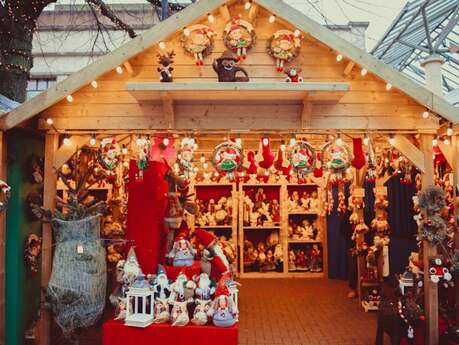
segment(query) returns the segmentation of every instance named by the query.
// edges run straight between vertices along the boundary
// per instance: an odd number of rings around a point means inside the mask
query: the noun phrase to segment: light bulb
[[[363,68],[361,71],[361,75],[363,76],[367,75],[368,71],[367,69]]]
[[[245,171],[242,171],[240,174],[241,177],[245,177],[246,174]]]
[[[205,163],[205,159],[206,161],[204,154],[202,154],[200,158],[200,162],[203,163]]]
[[[450,143],[450,139],[449,141],[448,137],[446,137],[443,139],[443,143],[446,145],[449,145]]]
[[[61,168],[61,170],[65,171],[69,169],[69,167],[67,163],[64,163]]]
[[[63,140],[63,144],[66,145],[70,145],[71,141],[69,137],[65,137]]]
[[[453,129],[450,125],[450,127],[448,127],[446,132],[448,136],[452,136],[453,134]]]
[[[163,50],[166,49],[166,45],[165,42],[161,41],[161,43],[160,41],[158,45],[159,47],[159,48]]]
[[[211,14],[209,14],[207,18],[209,23],[213,23],[215,21],[215,17]]]
[[[291,138],[289,144],[290,146],[294,146],[296,143],[296,139],[295,138]]]
[[[262,142],[263,144],[263,146],[268,146],[269,142],[268,138],[264,137],[266,138],[263,138]]]
[[[339,62],[343,60],[343,55],[342,54],[338,54],[336,57],[336,61]]]
[[[271,15],[269,18],[269,23],[271,23],[271,24],[275,22],[276,20],[276,16],[275,15]]]
[[[199,170],[198,167],[194,167],[193,170],[196,174]]]
[[[203,168],[206,169],[208,169],[208,163],[206,162],[203,163]]]
[[[209,178],[209,174],[205,172],[203,175],[205,179],[208,179]]]
[[[235,140],[236,146],[237,144],[240,148],[242,144],[242,139],[240,138],[236,138]]]
[[[247,10],[249,10],[251,7],[251,3],[252,2],[248,1],[244,4],[244,8]]]
[[[425,119],[429,118],[430,114],[428,111],[424,111],[422,114],[422,117]]]
[[[386,90],[389,91],[392,89],[392,84],[391,83],[387,83],[386,86]]]
[[[94,79],[91,83],[91,85],[93,88],[97,88],[98,86],[98,82],[95,80]]]
[[[439,145],[438,144],[438,139],[436,138],[435,137],[432,141],[432,145],[435,146]]]
[[[286,145],[285,144],[281,144],[280,146],[280,150],[283,152],[285,152],[286,148]]]
[[[390,136],[388,142],[389,140],[389,144],[392,146],[396,145],[395,144],[395,138],[392,136]]]
[[[53,126],[53,122],[54,123],[52,118],[47,118],[46,123],[51,126],[52,124]]]
[[[216,171],[214,174],[215,177],[218,177],[219,175],[218,171],[217,173]]]
[[[124,144],[122,148],[122,153],[123,155],[127,155],[128,154],[128,150],[126,146]]]
[[[300,38],[301,33],[298,29],[294,31],[294,37],[298,38],[299,36]]]
[[[91,146],[95,146],[96,144],[96,140],[95,136],[92,136],[89,142]]]
[[[66,98],[69,103],[72,103],[73,101],[74,100],[72,95],[67,95],[67,97]]]
[[[369,137],[366,135],[365,134],[363,141],[364,145],[368,146],[369,142]]]
[[[122,74],[123,72],[123,68],[121,66],[117,66],[116,68],[116,72],[119,74]]]
[[[341,146],[343,145],[343,141],[341,137],[340,138],[339,134],[335,142],[337,144],[335,145]]]
[[[183,34],[186,36],[190,36],[191,31],[189,30],[191,29],[186,28],[183,30]]]
[[[265,172],[265,176],[269,176],[269,172],[267,169]]]
[[[169,144],[169,140],[166,136],[164,139],[163,137],[163,144],[164,146],[168,146]]]

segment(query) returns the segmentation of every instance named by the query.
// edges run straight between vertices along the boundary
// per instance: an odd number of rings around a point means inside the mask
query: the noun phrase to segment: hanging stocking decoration
[[[270,142],[269,138],[265,137],[260,141],[260,146],[259,155],[256,157],[258,162],[259,167],[263,168],[264,169],[269,169],[273,164],[275,157],[274,153],[271,151],[270,146]]]
[[[257,175],[258,171],[258,168],[256,162],[255,155],[254,151],[249,151],[247,154],[247,162],[245,165],[247,174],[250,175]]]
[[[238,60],[243,60],[246,58],[247,50],[251,48],[254,45],[256,37],[254,29],[252,25],[248,21],[242,20],[239,16],[234,18],[226,24],[223,34],[223,39],[226,47],[236,53]]]
[[[316,164],[314,168],[314,177],[319,178],[323,176],[323,169],[322,160],[322,156],[320,151],[317,151],[316,154]]]
[[[362,139],[360,138],[354,138],[352,139],[353,143],[353,151],[354,157],[352,161],[352,166],[358,170],[360,170],[365,164],[365,156],[363,150]]]

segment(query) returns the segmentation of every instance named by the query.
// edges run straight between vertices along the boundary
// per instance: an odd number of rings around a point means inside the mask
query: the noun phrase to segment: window
[[[52,77],[48,78],[33,78],[29,80],[28,79],[27,88],[27,98],[29,99],[41,92],[48,89],[56,83],[56,79],[55,77]]]

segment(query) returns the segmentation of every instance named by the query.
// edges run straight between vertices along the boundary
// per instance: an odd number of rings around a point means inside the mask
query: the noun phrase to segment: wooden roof
[[[0,129],[5,130],[12,128],[45,110],[102,75],[125,63],[130,59],[169,36],[228,2],[224,0],[202,0],[195,3],[145,32],[94,63],[73,74],[66,79],[21,105],[0,118]],[[319,24],[280,0],[255,0],[258,4],[329,47],[392,85],[406,94],[422,105],[455,124],[459,122],[459,109],[454,107],[441,97],[433,93],[424,87],[417,84],[389,66],[345,40],[327,28]],[[184,91],[174,85],[176,93],[187,92],[190,85],[185,85]],[[304,90],[311,90],[312,85],[306,85]],[[128,86],[135,93],[135,85]],[[251,92],[244,88],[239,91]],[[332,84],[327,87],[337,87]],[[276,90],[269,90],[274,93]],[[150,90],[155,92],[160,90]]]

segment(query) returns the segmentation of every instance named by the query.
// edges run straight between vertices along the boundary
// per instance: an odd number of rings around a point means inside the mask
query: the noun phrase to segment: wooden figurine
[[[173,78],[172,73],[173,69],[172,65],[174,62],[173,58],[175,55],[174,51],[164,54],[157,54],[159,66],[157,70],[160,74],[160,82],[172,82]]]
[[[217,73],[219,82],[248,82],[249,78],[248,74],[244,68],[237,66],[238,58],[230,51],[226,51],[218,58],[213,62],[213,70]],[[239,72],[243,73],[246,76],[242,77],[238,77],[235,75]]]

